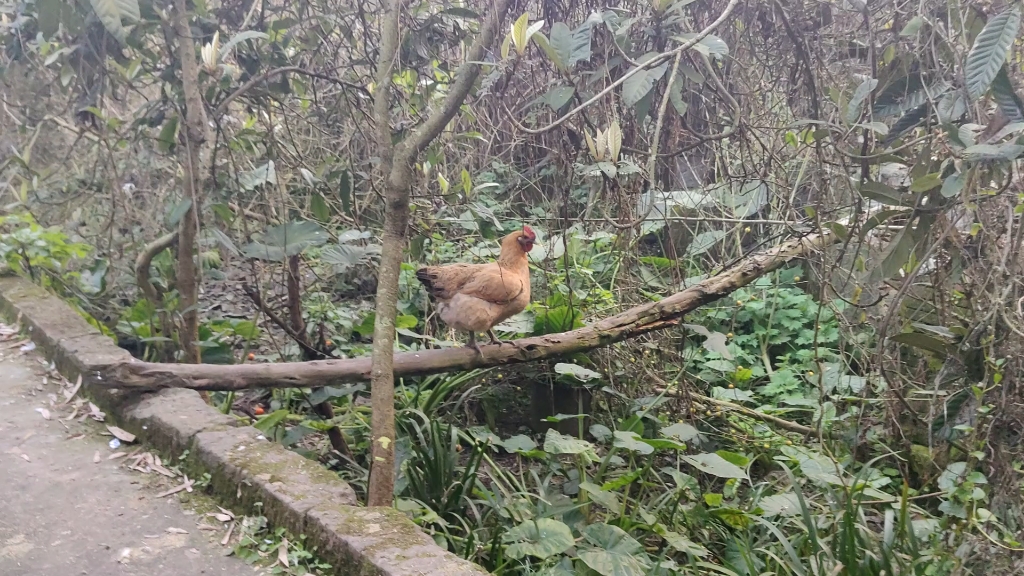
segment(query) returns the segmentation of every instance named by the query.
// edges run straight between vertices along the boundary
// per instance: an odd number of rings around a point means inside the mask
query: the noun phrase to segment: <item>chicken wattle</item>
[[[452,328],[469,332],[468,346],[480,352],[476,342],[476,332],[486,332],[492,343],[502,344],[492,330],[495,325],[524,310],[530,301],[530,280],[527,254],[534,246],[536,235],[528,225],[521,230],[509,234],[502,239],[500,255],[496,262],[485,264],[467,264],[459,263],[419,268],[416,275],[436,305],[437,313],[445,324]]]

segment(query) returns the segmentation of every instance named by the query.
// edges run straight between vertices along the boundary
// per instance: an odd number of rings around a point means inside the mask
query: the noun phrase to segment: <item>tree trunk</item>
[[[483,25],[465,59],[455,74],[455,80],[440,106],[407,138],[395,147],[390,124],[390,91],[401,38],[399,28],[401,14],[407,0],[393,0],[382,24],[381,47],[376,68],[373,117],[377,132],[377,144],[383,170],[386,177],[384,186],[385,216],[381,262],[379,267],[373,347],[370,373],[372,410],[372,457],[368,501],[371,506],[391,505],[393,500],[395,427],[394,420],[394,347],[399,274],[406,241],[409,213],[409,196],[414,176],[413,166],[416,158],[438,136],[459,110],[479,75],[481,61],[492,42],[511,0],[496,0],[493,12]]]
[[[184,144],[182,160],[182,170],[184,177],[183,197],[190,202],[190,206],[179,222],[176,274],[176,284],[179,294],[179,308],[181,319],[178,335],[179,342],[184,354],[184,361],[190,363],[200,363],[201,356],[198,340],[199,317],[198,310],[199,272],[196,260],[199,216],[203,199],[203,182],[202,149],[208,139],[205,112],[200,91],[195,45],[190,28],[185,0],[174,0],[175,13],[173,22],[180,64],[185,105],[185,120],[182,140]]]

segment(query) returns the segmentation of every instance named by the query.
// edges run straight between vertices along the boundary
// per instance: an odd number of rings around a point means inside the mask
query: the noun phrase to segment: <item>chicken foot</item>
[[[491,344],[497,344],[499,347],[504,344],[509,344],[515,347],[519,346],[513,341],[499,339],[490,328],[487,332]],[[476,351],[477,353],[482,355],[482,352],[476,339],[477,335],[476,332],[470,332],[468,342],[466,346]]]
[[[496,344],[500,346],[499,347],[503,344],[508,344],[518,347],[518,346],[514,341],[508,340],[502,340],[496,337],[495,333],[494,333],[492,328],[486,331],[488,335],[492,344]]]

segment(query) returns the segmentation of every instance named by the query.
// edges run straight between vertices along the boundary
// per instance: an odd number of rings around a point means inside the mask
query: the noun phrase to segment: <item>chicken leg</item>
[[[517,345],[514,341],[508,340],[502,340],[496,337],[495,332],[494,334],[493,329],[489,329],[487,332],[492,344],[496,344],[500,346],[503,344],[509,344],[517,347]]]
[[[467,347],[471,348],[477,352],[477,354],[483,355],[476,341],[476,333],[470,330],[469,335],[469,339],[467,345]]]

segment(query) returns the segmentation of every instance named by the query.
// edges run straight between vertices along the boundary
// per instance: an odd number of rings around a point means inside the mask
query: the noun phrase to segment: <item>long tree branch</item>
[[[684,315],[706,304],[722,298],[759,277],[782,267],[794,259],[803,257],[840,241],[841,237],[829,230],[786,241],[779,246],[748,257],[720,273],[665,299],[635,307],[585,327],[568,332],[521,339],[513,345],[484,345],[479,354],[466,347],[401,353],[394,356],[394,377],[399,377],[465,370],[549,359],[609,346],[614,343],[678,325]],[[167,364],[132,362],[111,366],[92,379],[92,385],[104,387],[150,389],[166,387],[181,387],[204,390],[235,390],[259,388],[316,387],[371,380],[371,358],[362,358],[278,364],[247,364],[234,366]]]

